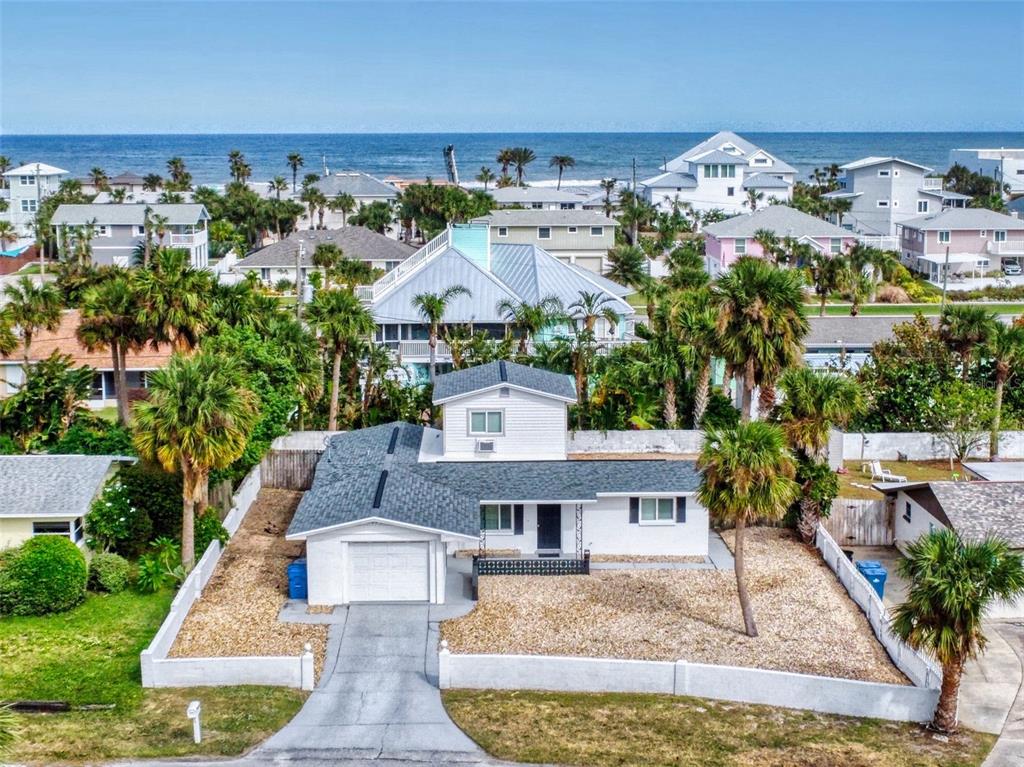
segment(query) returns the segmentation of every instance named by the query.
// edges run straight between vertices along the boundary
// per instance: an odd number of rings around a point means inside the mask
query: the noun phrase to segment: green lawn
[[[897,461],[881,461],[881,466],[894,474],[907,477],[909,482],[926,481],[953,480],[956,473],[958,479],[963,479],[965,472],[958,464],[954,464],[954,470],[950,471],[949,460],[914,461],[901,462]],[[859,499],[882,499],[883,495],[869,486],[872,484],[870,468],[866,471],[861,471],[861,460],[845,460],[844,465],[848,473],[839,475],[840,483],[839,497]]]
[[[448,712],[459,726],[493,756],[503,760],[597,767],[830,767],[837,764],[848,767],[974,767],[980,765],[996,737],[967,731],[941,743],[917,725],[816,714],[802,711],[663,695],[550,693],[525,691],[486,691],[452,690],[442,693]]]
[[[78,710],[64,714],[27,714],[20,717],[20,732],[10,757],[13,761],[40,764],[90,762],[104,759],[188,755],[231,755],[240,753],[284,725],[299,708],[306,694],[293,690],[257,687],[145,690],[140,685],[139,653],[145,648],[166,614],[173,593],[165,591],[150,596],[131,592],[114,595],[89,595],[82,605],[67,613],[36,617],[9,617],[0,619],[0,698],[7,700],[65,700],[75,706],[114,705],[112,710]],[[190,724],[183,714],[186,704],[194,698],[203,702],[206,735],[200,747],[192,744]]]
[[[941,307],[939,303],[931,304],[873,304],[861,305],[860,314],[865,315],[903,315],[912,316],[919,312],[927,316],[940,314]],[[1019,302],[1007,303],[977,302],[956,302],[957,306],[969,305],[982,307],[1000,314],[1018,315],[1024,313],[1024,303]],[[826,316],[849,315],[850,304],[826,304]],[[818,316],[818,304],[807,305],[806,311],[809,316]]]

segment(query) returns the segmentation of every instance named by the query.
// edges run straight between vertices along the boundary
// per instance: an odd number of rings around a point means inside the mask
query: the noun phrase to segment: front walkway
[[[991,680],[992,684],[1012,688],[1016,679],[1015,697],[1003,724],[1000,737],[982,767],[1024,767],[1024,680],[1024,623],[1001,622],[987,625],[986,632],[990,639],[990,644],[985,654],[968,668],[961,690],[961,700],[969,680],[980,675]],[[997,640],[1007,649],[998,655],[990,654]],[[964,715],[964,706],[961,702],[961,719],[965,726],[969,726]],[[1017,661],[1012,663],[1011,658]]]

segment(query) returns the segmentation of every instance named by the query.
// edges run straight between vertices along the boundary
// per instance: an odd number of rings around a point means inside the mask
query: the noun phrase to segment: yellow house
[[[84,520],[94,499],[101,493],[106,482],[122,464],[135,459],[113,456],[62,455],[23,455],[19,456],[0,456],[0,550],[18,546],[26,540],[37,535],[64,535],[84,549]]]

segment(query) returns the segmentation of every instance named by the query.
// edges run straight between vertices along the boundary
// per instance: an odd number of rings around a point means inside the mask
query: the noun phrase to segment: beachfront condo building
[[[14,226],[19,239],[19,245],[26,244],[34,235],[34,227],[38,209],[44,199],[57,191],[63,178],[68,175],[68,171],[43,163],[34,162],[21,165],[3,173],[7,188],[0,189],[0,198],[7,201],[7,210],[0,212],[0,220],[9,221]]]
[[[751,191],[766,205],[772,198],[783,203],[791,198],[796,172],[794,168],[763,149],[732,132],[722,131],[664,164],[659,174],[640,182],[639,189],[648,202],[664,210],[676,205],[686,205],[697,211],[720,210],[731,216],[749,209],[748,196]]]

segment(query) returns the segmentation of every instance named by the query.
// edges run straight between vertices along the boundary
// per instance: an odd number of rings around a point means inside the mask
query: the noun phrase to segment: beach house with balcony
[[[27,241],[34,236],[34,228],[37,212],[43,200],[57,191],[68,171],[43,163],[36,162],[22,165],[7,171],[3,174],[8,188],[0,190],[0,196],[8,202],[8,210],[0,212],[0,220],[9,221],[14,227],[20,239]]]
[[[896,226],[901,222],[918,216],[935,214],[947,208],[965,207],[970,197],[943,189],[943,178],[931,176],[932,168],[896,157],[867,157],[841,166],[842,174],[838,180],[839,188],[822,196],[827,200],[849,200],[850,210],[840,215],[832,215],[831,222],[868,237],[864,243],[884,249],[898,250]]]
[[[742,212],[745,208],[744,204],[750,191],[762,194],[766,203],[771,197],[783,202],[791,198],[796,169],[763,149],[730,131],[723,131],[716,134],[664,164],[659,174],[640,182],[639,186],[645,199],[653,205],[666,209],[677,203],[686,204],[698,211],[718,209],[730,215]]]
[[[630,341],[634,310],[624,298],[633,291],[578,265],[562,261],[535,244],[509,244],[491,239],[495,228],[487,223],[452,225],[372,285],[357,288],[357,294],[367,304],[377,323],[376,340],[394,351],[415,380],[427,379],[429,329],[413,304],[414,296],[424,293],[439,293],[456,284],[467,288],[470,294],[455,296],[448,304],[444,318],[447,327],[464,326],[474,331],[484,331],[497,340],[513,332],[508,316],[497,307],[503,302],[535,304],[546,298],[555,297],[566,309],[578,299],[581,292],[600,294],[618,318],[614,323],[600,317],[594,331],[601,351]],[[535,340],[548,340],[571,331],[564,320],[544,329]],[[443,365],[451,361],[451,350],[442,340],[437,347],[437,359]]]
[[[708,513],[696,499],[700,477],[693,460],[574,460],[567,455],[567,408],[577,400],[571,377],[505,360],[437,376],[432,401],[442,412],[443,429],[396,422],[332,436],[286,533],[287,540],[305,542],[309,604],[328,605],[367,601],[444,602],[448,566],[456,550],[470,548],[490,559],[493,549],[515,554],[514,564],[536,572],[579,573],[591,554],[644,556],[707,556],[709,544]]]
[[[527,245],[539,248],[562,261],[602,275],[608,250],[615,246],[615,232],[618,222],[595,210],[579,209],[498,209],[488,215],[474,219],[473,223],[486,224],[490,229],[490,239],[494,244]]]
[[[981,208],[955,208],[941,211],[932,215],[916,217],[900,223],[900,252],[903,263],[934,282],[941,282],[947,262],[950,275],[968,275],[980,277],[991,271],[1019,274],[1024,266],[1024,223],[1021,219]]]
[[[848,230],[841,229],[833,224],[785,205],[771,205],[758,209],[752,213],[745,213],[704,227],[706,269],[713,278],[725,271],[741,256],[766,257],[765,251],[757,235],[762,232],[771,232],[784,247],[786,241],[805,243],[818,252],[834,255],[845,254],[857,241],[856,236]]]
[[[145,219],[148,211],[151,224],[150,233],[154,245],[185,249],[189,252],[190,262],[195,268],[206,268],[209,264],[209,247],[207,227],[210,216],[202,204],[61,204],[50,219],[59,243],[73,244],[78,237],[89,237],[93,263],[100,265],[130,265],[134,251],[145,241]],[[160,222],[160,232],[153,222]]]

